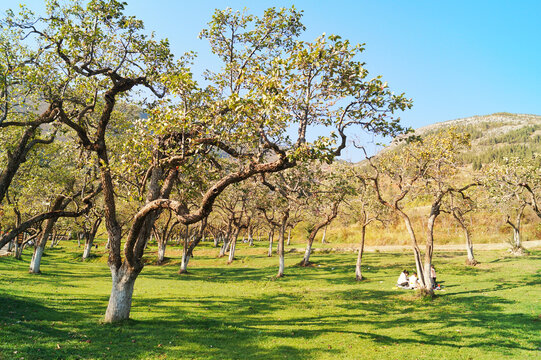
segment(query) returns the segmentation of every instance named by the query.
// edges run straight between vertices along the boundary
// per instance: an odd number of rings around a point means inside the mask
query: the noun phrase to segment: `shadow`
[[[207,359],[274,359],[351,358],[352,353],[346,350],[347,342],[358,341],[354,346],[380,349],[397,346],[408,351],[423,344],[444,357],[455,354],[463,348],[487,351],[488,355],[517,356],[516,350],[526,351],[532,358],[541,346],[538,335],[541,329],[539,313],[521,312],[519,294],[535,296],[541,284],[540,269],[529,275],[515,275],[509,280],[496,281],[503,273],[493,275],[486,269],[463,270],[456,264],[441,264],[441,273],[453,279],[486,279],[468,291],[449,280],[446,290],[431,301],[420,300],[411,292],[392,289],[400,271],[411,266],[411,256],[382,253],[365,256],[363,270],[369,280],[356,283],[354,275],[356,254],[312,254],[316,266],[308,268],[286,267],[286,278],[276,280],[277,258],[272,261],[261,255],[244,264],[193,267],[188,275],[178,275],[176,266],[147,266],[137,281],[132,311],[133,320],[113,325],[100,323],[107,304],[108,289],[92,292],[87,289],[51,296],[55,290],[76,285],[86,279],[93,286],[110,287],[110,275],[105,264],[73,262],[58,269],[52,262],[55,255],[48,258],[46,274],[39,276],[18,273],[27,270],[27,265],[9,259],[0,263],[0,358],[51,359],[136,359],[184,358]],[[382,351],[381,358],[402,358]],[[5,294],[3,285],[9,285],[13,294]],[[529,264],[535,266],[540,257],[532,257]],[[516,295],[504,297],[509,290],[517,290]],[[25,286],[15,289],[17,280]],[[144,292],[149,283],[156,286]],[[41,291],[42,285],[51,287]],[[331,345],[326,339],[335,339]],[[201,256],[205,261],[213,258]]]

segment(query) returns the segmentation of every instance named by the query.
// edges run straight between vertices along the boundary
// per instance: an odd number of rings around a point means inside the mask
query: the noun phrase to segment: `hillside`
[[[460,130],[470,133],[472,140],[472,149],[464,155],[465,162],[473,165],[474,169],[480,169],[482,165],[507,156],[530,156],[534,153],[541,152],[541,116],[537,115],[502,113],[496,113],[490,115],[476,116],[437,123],[417,129],[414,134],[422,136],[439,131],[444,128],[453,126]]]
[[[464,170],[478,170],[488,163],[502,159],[509,156],[531,156],[535,153],[541,153],[541,116],[535,115],[499,113],[488,115],[476,116],[437,123],[415,130],[415,135],[425,136],[451,126],[471,134],[472,148],[462,155]],[[472,233],[475,243],[493,243],[504,242],[512,238],[511,228],[504,223],[504,214],[499,213],[497,209],[479,209],[475,213],[468,215],[468,221],[472,225]],[[368,230],[367,241],[370,245],[386,245],[409,244],[409,238],[401,221],[397,219],[393,223],[385,226],[374,226]],[[464,241],[462,231],[454,219],[444,214],[438,218],[435,231],[437,243],[442,244],[460,243]],[[360,227],[356,224],[348,223],[347,218],[342,218],[331,226],[326,237],[331,241],[347,243],[356,242],[360,233]],[[419,197],[415,203],[406,205],[418,230],[425,231],[426,214],[429,210],[430,204]],[[523,240],[535,240],[541,236],[541,225],[538,218],[528,209],[525,214],[522,227]],[[408,146],[403,142],[395,142],[383,151],[395,150],[397,146]],[[463,176],[471,176],[469,171],[465,171]],[[420,239],[422,242],[424,233],[419,233]]]

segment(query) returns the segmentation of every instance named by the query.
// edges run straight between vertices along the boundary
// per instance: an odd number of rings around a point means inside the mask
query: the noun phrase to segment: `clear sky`
[[[128,0],[127,12],[144,20],[147,29],[155,31],[159,37],[168,37],[174,51],[179,54],[194,49],[199,55],[198,66],[195,70],[213,66],[214,60],[205,41],[198,39],[198,34],[210,19],[215,8],[249,9],[253,14],[261,14],[266,7],[295,7],[304,11],[303,23],[308,27],[302,39],[311,40],[323,33],[340,35],[354,43],[367,43],[363,61],[372,75],[382,75],[395,92],[404,92],[414,100],[414,107],[402,115],[403,123],[414,128],[437,122],[476,115],[504,112],[541,114],[541,1],[472,0],[434,1],[336,0],[332,1],[310,0],[243,1],[239,0]],[[20,0],[0,0],[0,10],[18,6]],[[43,0],[23,0],[31,9],[43,9]]]

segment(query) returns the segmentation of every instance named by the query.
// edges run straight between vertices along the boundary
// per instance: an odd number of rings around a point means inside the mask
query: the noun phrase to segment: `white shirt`
[[[401,284],[409,281],[408,280],[408,279],[405,273],[403,272],[402,272],[399,277],[397,281],[397,284]]]
[[[414,275],[412,275],[409,279],[409,286],[413,288],[417,287],[418,285],[418,278]]]

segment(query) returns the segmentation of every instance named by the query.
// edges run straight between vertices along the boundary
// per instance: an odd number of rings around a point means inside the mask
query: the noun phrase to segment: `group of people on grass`
[[[403,270],[399,277],[397,281],[397,287],[404,289],[417,289],[421,287],[416,271],[413,275],[409,276],[409,272],[407,270]],[[440,287],[436,282],[436,273],[435,269],[433,265],[431,265],[431,275],[433,282],[434,289],[439,289]]]

